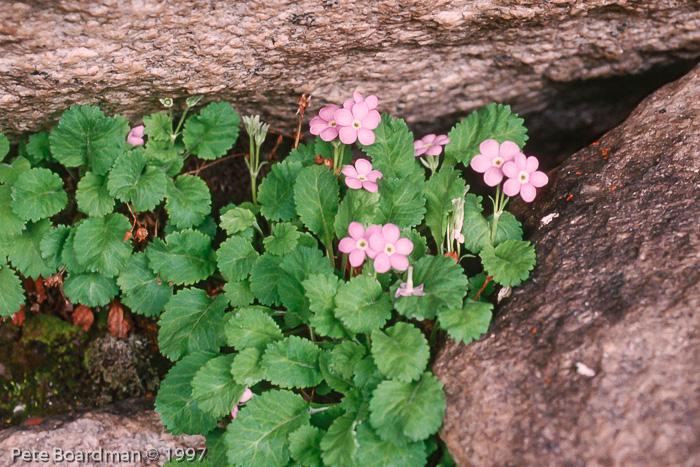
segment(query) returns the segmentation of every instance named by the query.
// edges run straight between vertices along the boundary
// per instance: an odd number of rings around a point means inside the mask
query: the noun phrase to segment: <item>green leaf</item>
[[[188,150],[203,159],[212,160],[224,155],[232,148],[238,137],[240,120],[239,114],[226,102],[212,102],[197,115],[191,117],[184,123],[183,140]]]
[[[255,263],[251,272],[250,283],[251,290],[261,304],[270,306],[275,305],[279,305],[280,298],[278,290],[278,285],[282,272],[280,268],[282,258],[265,252]]]
[[[207,278],[213,274],[216,268],[215,254],[211,247],[211,238],[201,233],[188,229],[166,236],[165,242],[159,239],[155,239],[146,250],[149,261],[149,265],[154,272],[160,275],[161,279],[179,285],[190,285]]]
[[[294,196],[297,213],[306,227],[321,238],[327,248],[331,248],[334,231],[333,227],[335,216],[338,210],[339,198],[339,190],[337,177],[325,166],[310,166],[301,170],[294,186]]]
[[[167,193],[166,208],[168,212],[170,221],[179,229],[184,229],[195,226],[200,224],[211,211],[211,201],[209,189],[206,184],[201,178],[191,175],[180,175],[174,183],[167,183]]]
[[[457,341],[466,344],[478,339],[481,335],[487,332],[491,321],[492,315],[493,304],[486,302],[467,300],[462,308],[456,308],[445,310],[439,314],[438,319],[441,328],[447,331],[450,336]]]
[[[248,240],[238,237],[229,237],[216,252],[216,256],[219,269],[224,277],[228,281],[239,281],[247,278],[252,267],[255,263],[259,255]]]
[[[445,396],[442,389],[442,385],[434,375],[427,372],[422,375],[421,380],[410,382],[388,380],[381,383],[374,392],[370,404],[370,421],[373,428],[381,438],[402,446],[412,441],[421,441],[436,433],[442,424],[442,420],[446,406]]]
[[[320,442],[325,432],[316,427],[308,426],[303,426],[289,435],[289,447],[292,457],[304,467],[323,467],[321,456]]]
[[[347,395],[350,389],[354,387],[353,378],[357,366],[362,360],[366,352],[366,348],[362,345],[351,341],[344,341],[331,350],[325,350],[319,360],[320,367],[324,378],[333,389]]]
[[[56,160],[67,167],[89,166],[93,172],[100,176],[107,173],[116,159],[124,151],[125,139],[130,127],[122,116],[114,118],[106,117],[98,107],[86,105],[84,106],[72,106],[64,112],[61,119],[51,133],[49,137],[52,152]]]
[[[10,317],[19,310],[20,306],[25,303],[24,291],[20,280],[12,269],[7,265],[0,262],[0,318]]]
[[[422,193],[422,185],[416,185],[410,184],[403,180],[396,179],[383,178],[379,180],[379,193],[381,193],[379,208],[380,212],[379,219],[380,224],[392,223],[396,225],[400,228],[410,227],[419,225],[422,221],[426,211],[425,206],[425,199]]]
[[[409,262],[412,264],[425,256],[427,251],[427,240],[420,233],[415,230],[411,229],[403,229],[401,233],[401,237],[409,238],[413,244],[413,248],[412,252],[408,255]]]
[[[213,467],[223,466],[227,464],[227,452],[224,440],[225,429],[217,428],[205,434],[207,452],[206,453],[206,460],[210,461]]]
[[[18,216],[11,208],[12,197],[11,196],[11,187],[8,185],[0,185],[0,225],[2,226],[2,230],[0,233],[0,238],[8,237],[14,235],[20,234],[25,229],[25,221]]]
[[[264,350],[266,346],[282,339],[283,335],[277,324],[267,313],[269,309],[264,307],[254,306],[241,308],[236,314],[231,316],[225,324],[224,330],[228,345],[233,347],[240,351],[249,348],[256,348],[260,350]]]
[[[295,182],[302,168],[302,164],[291,160],[286,160],[272,166],[270,173],[264,178],[260,185],[259,189],[258,200],[261,206],[261,214],[269,221],[292,221],[297,215],[294,198],[294,190]]]
[[[184,434],[198,435],[209,431],[216,427],[218,418],[200,409],[197,402],[192,396],[192,382],[198,371],[211,359],[212,355],[201,353],[195,353],[184,358],[175,364],[161,384],[155,402],[155,411],[160,414],[161,421],[171,434],[177,435]]]
[[[238,402],[247,387],[237,384],[232,377],[230,369],[235,355],[230,354],[213,358],[201,367],[192,381],[192,397],[196,402],[199,409],[215,417],[220,418],[230,413],[232,409]]]
[[[497,246],[507,240],[513,239],[514,240],[522,240],[523,236],[523,232],[521,227],[521,223],[508,211],[504,211],[501,215],[497,225],[494,246]],[[493,214],[488,220],[490,227],[493,223]]]
[[[217,235],[218,227],[216,222],[211,216],[207,216],[200,224],[191,228],[192,230],[197,231],[204,234],[213,239]],[[188,229],[177,229],[171,222],[167,222],[163,229],[163,234],[166,235]]]
[[[302,426],[309,424],[308,404],[300,396],[288,391],[282,391],[272,390],[252,399],[240,411],[237,418],[228,425],[225,441],[228,449],[228,459],[231,465],[242,467],[285,467],[289,460],[289,447],[288,436]]]
[[[320,370],[318,361],[321,349],[309,340],[295,336],[290,336],[278,342],[268,345],[263,355],[262,364],[266,372],[266,377],[271,383],[284,388],[303,388],[317,386],[323,379]]]
[[[59,176],[48,169],[40,168],[35,168],[24,172],[18,177],[12,189],[12,209],[22,220],[35,221],[52,216],[62,210],[67,204],[67,195],[63,188],[63,182]]]
[[[357,465],[364,467],[423,467],[427,465],[427,454],[424,442],[410,443],[404,446],[397,446],[389,440],[382,440],[367,424],[363,424],[358,427],[357,439],[360,446],[355,457]]]
[[[71,228],[63,225],[58,225],[51,228],[43,237],[40,242],[40,248],[42,257],[51,264],[59,265],[63,264],[61,259],[67,241],[71,232]]]
[[[239,207],[235,207],[228,210],[220,216],[220,227],[226,230],[228,235],[232,235],[245,230],[253,226],[256,222],[254,213],[247,209]]]
[[[168,179],[162,170],[147,164],[147,160],[140,152],[132,151],[124,154],[116,161],[112,170],[107,184],[110,195],[124,202],[131,202],[135,212],[152,211],[165,197]]]
[[[332,467],[358,467],[353,458],[357,450],[357,444],[356,435],[357,421],[354,413],[346,413],[334,421],[322,439],[320,445],[322,452],[322,459],[325,464]]]
[[[348,282],[341,285],[335,299],[336,305],[335,314],[349,330],[358,333],[368,333],[375,329],[380,329],[391,316],[392,307],[388,295],[382,291],[382,287],[376,279],[366,275],[360,275],[353,278]]]
[[[160,328],[158,336],[159,347],[161,354],[173,361],[177,360],[186,355],[199,352],[216,351],[226,342],[223,334],[224,312],[227,305],[224,297],[209,298],[204,290],[198,289],[183,289],[170,299],[165,307],[165,311],[161,316],[159,322]]]
[[[447,217],[453,210],[452,200],[458,198],[463,198],[465,194],[466,189],[464,180],[460,176],[459,172],[455,172],[453,168],[448,166],[443,166],[439,171],[435,173],[425,185],[425,194],[427,201],[427,211],[425,217],[425,223],[430,229],[433,237],[437,245],[441,245],[445,236],[447,229]]]
[[[143,117],[144,128],[144,132],[148,137],[149,142],[152,140],[158,141],[171,142],[172,122],[170,117],[167,113],[159,112]]]
[[[273,236],[266,237],[263,242],[267,252],[280,256],[285,255],[293,251],[297,246],[298,239],[301,235],[298,231],[296,226],[290,223],[278,223],[273,228]]]
[[[100,217],[113,212],[115,202],[113,196],[109,194],[106,176],[98,175],[88,171],[80,180],[77,186],[77,190],[75,195],[79,210],[91,217]]]
[[[228,299],[232,307],[243,307],[252,303],[255,298],[250,288],[250,281],[248,279],[236,282],[227,282],[224,286],[225,297]]]
[[[462,267],[455,263],[454,259],[443,256],[426,256],[414,264],[413,281],[414,287],[423,284],[424,296],[394,297],[393,300],[395,309],[404,316],[420,319],[433,318],[441,311],[451,308],[458,308],[462,306],[462,301],[467,291],[467,278],[463,273]],[[392,298],[399,285],[400,280],[391,287]]]
[[[464,247],[477,255],[485,246],[490,244],[491,227],[487,219],[483,216],[482,197],[478,197],[472,194],[465,195],[464,219],[462,233],[465,239]]]
[[[89,307],[106,306],[113,298],[117,296],[119,289],[114,278],[106,277],[97,273],[91,273],[75,274],[71,273],[66,277],[63,287],[64,295],[74,304],[82,304]]]
[[[148,260],[144,251],[132,255],[121,273],[117,278],[117,282],[122,292],[122,302],[135,312],[150,317],[158,316],[163,310],[173,294],[173,287],[159,278],[148,266]]]
[[[338,278],[333,275],[317,274],[310,274],[308,278],[302,282],[306,296],[309,301],[309,310],[314,313],[310,318],[310,324],[318,335],[334,338],[348,338],[349,336],[340,320],[334,315],[335,303],[335,298],[340,282]]]
[[[42,132],[30,135],[28,144],[26,146],[26,150],[28,158],[34,166],[43,161],[48,161],[53,159],[50,151],[49,134],[48,132]]]
[[[74,241],[77,230],[85,221],[85,219],[74,224],[68,233],[68,235],[63,242],[51,248],[60,249],[60,260],[56,265],[65,265],[67,272],[77,274],[86,272],[86,268],[85,265],[79,262],[76,255]],[[42,256],[44,253],[44,248],[43,244],[44,240],[42,238]],[[57,234],[57,239],[60,243],[62,237]],[[52,232],[48,232],[47,236],[52,235]]]
[[[380,216],[379,207],[380,197],[380,192],[373,193],[363,190],[348,190],[341,202],[334,223],[334,227],[336,235],[339,239],[348,236],[348,227],[351,222],[357,222],[366,226],[379,223]],[[383,197],[385,192],[381,191]]]
[[[9,142],[7,138],[4,134],[0,133],[0,161],[4,159],[9,152],[10,148],[10,146]]]
[[[353,388],[352,379],[344,378],[333,366],[333,360],[334,358],[330,351],[324,350],[319,357],[319,367],[326,384],[333,390],[347,395]]]
[[[291,150],[289,154],[285,159],[285,161],[296,162],[300,163],[304,167],[312,165],[315,163],[315,157],[318,152],[315,147],[317,142],[312,142],[308,144],[299,144],[297,148]],[[332,156],[332,149],[331,154]]]
[[[376,142],[369,146],[364,146],[363,150],[372,158],[373,168],[380,171],[384,177],[404,180],[405,184],[422,186],[424,179],[424,171],[414,156],[415,150],[413,145],[414,141],[413,135],[408,129],[403,119],[395,119],[387,114],[382,114],[379,126],[374,131]]]
[[[9,185],[13,185],[21,174],[31,169],[32,167],[29,161],[23,157],[15,157],[11,163],[0,163],[0,182]]]
[[[419,379],[426,367],[430,356],[430,348],[427,341],[419,329],[408,323],[399,322],[383,331],[376,329],[371,333],[371,348],[374,361],[383,375],[388,378],[406,382]]]
[[[40,275],[44,277],[48,277],[56,272],[58,268],[58,264],[51,260],[47,260],[42,257],[40,245],[43,238],[51,229],[51,223],[47,218],[37,223],[28,223],[25,230],[20,234],[9,238],[8,245],[8,257],[11,263],[23,276],[35,279]]]
[[[109,277],[114,277],[124,268],[131,254],[132,248],[131,243],[124,241],[125,233],[131,230],[132,226],[127,218],[121,214],[115,213],[102,217],[86,219],[77,229],[74,239],[74,246],[78,261],[85,265],[88,271],[97,272]]]
[[[496,103],[492,103],[479,110],[473,112],[454,127],[448,134],[450,141],[445,147],[445,165],[454,165],[462,162],[466,167],[470,162],[472,157],[479,153],[479,146],[485,139],[494,139],[501,143],[507,140],[512,141],[522,148],[527,140],[526,129],[523,125],[524,120],[511,112],[510,106],[505,106]]]
[[[480,300],[484,301],[484,299],[492,294],[495,290],[496,284],[489,278],[487,283],[487,274],[483,272],[469,279],[468,291],[467,298],[474,300],[479,293]]]
[[[174,144],[169,141],[161,141],[149,139],[146,144],[143,155],[148,159],[149,164],[159,168],[169,177],[173,177],[179,173],[184,165],[184,158],[182,154],[185,148],[179,143]],[[138,149],[134,149],[136,152]]]
[[[261,363],[263,352],[259,348],[251,347],[243,350],[236,355],[230,368],[230,372],[237,383],[248,387],[255,385],[265,377],[265,373]]]
[[[493,277],[496,282],[504,286],[516,286],[520,284],[529,277],[529,272],[533,269],[536,262],[536,256],[534,248],[528,241],[510,239],[495,247],[487,246],[481,251],[480,256],[485,269],[489,275]]]
[[[306,297],[304,288],[302,284],[311,274],[316,273],[329,275],[333,274],[333,269],[328,260],[323,255],[320,250],[303,247],[299,247],[291,253],[285,256],[280,265],[280,270],[284,272],[278,284],[278,291],[282,304],[287,308],[288,312],[299,314],[302,321],[307,322],[310,317],[309,308],[309,303]]]

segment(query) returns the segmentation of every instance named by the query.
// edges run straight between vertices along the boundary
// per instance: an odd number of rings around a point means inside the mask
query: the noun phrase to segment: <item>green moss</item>
[[[40,315],[29,318],[25,321],[22,328],[22,334],[21,343],[26,344],[33,342],[40,342],[51,347],[62,347],[71,342],[73,338],[77,336],[80,330],[77,326],[68,323],[53,315]]]

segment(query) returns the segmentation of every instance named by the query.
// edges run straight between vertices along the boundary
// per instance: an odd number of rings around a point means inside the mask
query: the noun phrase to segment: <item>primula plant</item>
[[[157,396],[156,409],[171,434],[205,434],[208,450],[204,465],[254,467],[364,467],[453,465],[437,435],[446,408],[442,385],[429,369],[441,333],[466,344],[488,331],[495,289],[508,290],[526,280],[536,261],[533,247],[524,239],[520,223],[504,209],[509,197],[519,195],[528,203],[548,178],[537,170],[537,159],[521,154],[527,137],[523,122],[505,106],[494,104],[470,115],[445,135],[428,135],[416,141],[404,121],[378,112],[379,99],[356,94],[341,106],[329,105],[309,122],[315,141],[300,145],[262,176],[261,150],[269,128],[256,117],[243,118],[250,144],[251,202],[226,206],[213,218],[209,188],[199,176],[180,173],[187,156],[212,161],[225,155],[237,141],[240,119],[229,103],[210,103],[197,115],[186,117],[196,100],[189,100],[180,119],[171,112],[145,116],[142,126],[131,128],[123,117],[107,117],[94,106],[71,107],[51,133],[36,134],[19,147],[19,155],[0,167],[0,316],[11,316],[24,302],[20,278],[48,278],[73,303],[97,308],[117,301],[135,312],[159,319],[159,351],[174,363]],[[486,215],[482,197],[470,193],[459,167],[470,167],[484,175],[487,184],[496,188],[491,214]],[[5,157],[10,146],[0,139],[0,155]],[[171,111],[173,101],[162,100]]]

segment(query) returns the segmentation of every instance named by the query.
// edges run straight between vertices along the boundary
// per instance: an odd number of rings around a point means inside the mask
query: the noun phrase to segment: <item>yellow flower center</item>
[[[357,179],[361,181],[364,181],[368,180],[366,176],[361,174],[358,174]]]
[[[492,163],[494,167],[500,167],[503,165],[504,161],[501,157],[497,157],[493,159]]]
[[[352,127],[356,129],[360,129],[362,126],[360,121],[358,120],[354,120],[352,123]]]
[[[519,181],[523,184],[526,183],[528,183],[529,179],[529,173],[525,171],[521,171],[518,176]]]
[[[390,244],[387,244],[384,250],[387,255],[391,255],[395,253],[395,249],[394,245]]]
[[[358,240],[356,245],[358,249],[364,250],[368,247],[368,243],[366,239],[362,239]]]
[[[328,126],[332,128],[337,126],[337,122],[333,120],[332,120],[328,122]]]

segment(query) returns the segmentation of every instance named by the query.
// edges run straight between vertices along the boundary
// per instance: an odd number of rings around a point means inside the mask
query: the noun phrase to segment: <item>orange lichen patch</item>
[[[603,157],[604,156],[607,156],[611,149],[612,148],[604,148],[602,152]]]
[[[545,380],[546,384],[550,384],[551,382],[551,380],[548,376]]]
[[[613,191],[614,191],[614,190],[618,188],[616,187],[618,186],[614,185],[608,188]]]
[[[531,334],[535,334],[537,333],[537,329],[538,328],[534,327],[531,332],[533,333]]]
[[[581,175],[583,173],[579,171],[578,171],[574,173],[577,175]]]
[[[593,142],[595,143],[591,143],[590,146],[599,146],[600,144],[600,142]]]
[[[39,424],[42,422],[41,418],[37,417],[35,417],[27,420],[28,425],[30,426],[34,426]]]
[[[573,197],[574,196],[573,194],[569,194],[566,199],[566,201],[570,201]]]

